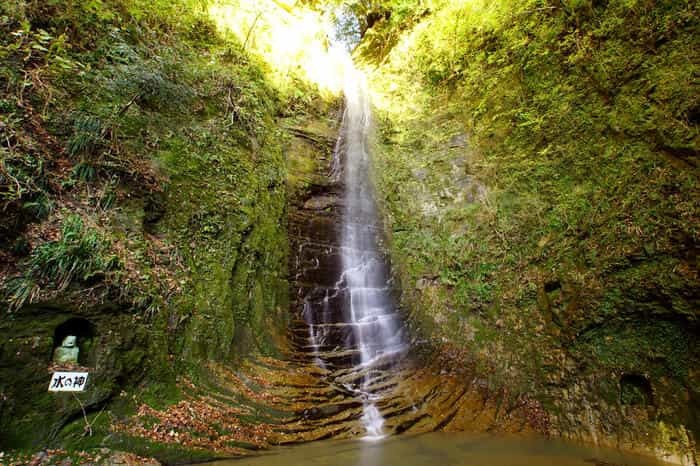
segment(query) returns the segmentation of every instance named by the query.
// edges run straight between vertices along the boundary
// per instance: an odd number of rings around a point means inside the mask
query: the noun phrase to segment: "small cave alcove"
[[[623,374],[620,379],[620,401],[622,405],[645,406],[653,406],[653,390],[650,382],[648,378],[639,374]]]
[[[54,353],[57,348],[62,345],[63,340],[68,336],[72,335],[76,337],[76,344],[79,350],[78,359],[78,364],[82,366],[89,366],[92,361],[92,344],[96,333],[94,325],[86,319],[82,318],[70,318],[57,326],[54,332],[53,343],[53,348],[51,356],[51,361],[53,361]]]

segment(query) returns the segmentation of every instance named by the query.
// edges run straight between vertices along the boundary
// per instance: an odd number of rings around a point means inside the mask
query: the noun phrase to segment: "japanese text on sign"
[[[54,372],[51,379],[48,390],[57,392],[62,391],[74,392],[77,391],[83,391],[85,388],[88,376],[88,372]]]

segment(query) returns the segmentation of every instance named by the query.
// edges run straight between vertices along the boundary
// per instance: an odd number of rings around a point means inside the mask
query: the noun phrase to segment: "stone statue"
[[[54,350],[53,359],[54,363],[59,364],[77,364],[78,362],[79,349],[76,344],[77,337],[73,335],[67,335],[64,339],[61,345]]]

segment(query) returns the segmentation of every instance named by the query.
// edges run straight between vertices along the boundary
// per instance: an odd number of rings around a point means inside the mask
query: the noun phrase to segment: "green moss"
[[[107,435],[102,426],[94,439],[81,439],[81,420],[65,423],[80,413],[71,399],[46,393],[45,386],[55,327],[68,318],[87,319],[95,328],[96,335],[80,349],[88,358],[93,384],[85,398],[91,420],[104,405],[103,420],[134,413],[134,399],[161,409],[181,398],[175,374],[201,381],[209,380],[202,368],[210,359],[235,365],[251,353],[276,354],[288,320],[287,248],[286,215],[287,200],[285,145],[289,143],[276,118],[283,116],[293,121],[301,112],[319,116],[328,105],[318,97],[318,90],[294,77],[280,91],[269,84],[270,69],[232,37],[219,35],[201,2],[190,0],[172,2],[121,0],[114,2],[55,2],[48,4],[19,1],[0,7],[0,106],[6,114],[1,126],[11,148],[0,142],[3,168],[0,178],[0,206],[10,219],[0,226],[0,245],[15,244],[17,257],[28,254],[31,267],[22,267],[23,287],[15,290],[36,306],[17,306],[17,316],[0,324],[2,360],[15,360],[0,371],[7,381],[0,384],[2,447],[42,445],[49,441],[72,448],[93,448],[99,436],[112,438],[106,443],[170,461],[201,460],[213,457],[168,446],[160,457],[159,446]],[[77,213],[84,223],[70,242],[57,233],[66,207]],[[119,257],[119,268],[106,261],[114,254]],[[53,293],[34,294],[39,284]],[[38,223],[30,236],[24,237],[30,223]],[[31,428],[44,415],[40,428]],[[18,341],[5,337],[19,333]],[[36,355],[25,350],[31,344]]]
[[[611,412],[597,402],[620,405],[620,377],[624,372],[649,377],[658,413],[677,425],[690,423],[688,395],[697,383],[698,356],[689,339],[697,329],[698,288],[696,251],[699,192],[695,156],[700,148],[697,127],[698,88],[687,80],[690,57],[698,56],[698,8],[687,2],[579,2],[576,7],[505,1],[437,2],[412,31],[404,31],[398,45],[385,57],[379,53],[370,73],[379,129],[374,159],[377,184],[391,238],[390,250],[415,327],[428,328],[430,335],[471,352],[479,370],[496,387],[505,386],[514,393],[526,392],[548,402],[553,414],[587,424],[585,412],[575,414],[585,400],[599,411],[601,433],[632,421],[623,410]],[[641,443],[655,427],[636,419]],[[564,420],[558,428],[576,430]],[[387,24],[374,31],[385,35]]]
[[[576,349],[599,364],[609,368],[638,373],[648,373],[657,378],[670,375],[682,381],[687,379],[689,366],[692,362],[691,337],[686,329],[680,324],[672,322],[650,322],[638,321],[613,325],[606,325],[584,333],[577,344],[582,346]]]

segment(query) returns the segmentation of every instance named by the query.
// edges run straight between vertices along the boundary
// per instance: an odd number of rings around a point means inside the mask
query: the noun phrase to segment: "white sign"
[[[88,376],[88,372],[54,372],[51,379],[48,390],[55,392],[72,392],[83,391],[85,388]]]

